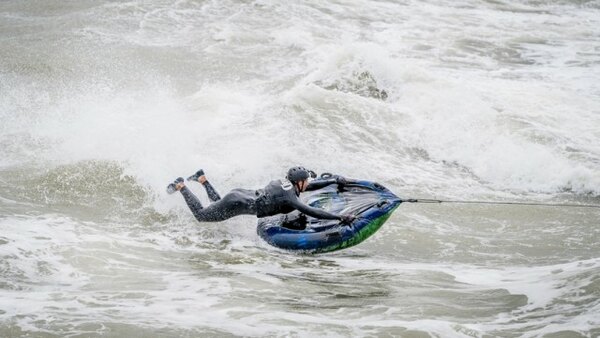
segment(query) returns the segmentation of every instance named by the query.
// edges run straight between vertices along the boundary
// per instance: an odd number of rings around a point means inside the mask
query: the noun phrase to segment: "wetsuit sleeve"
[[[305,190],[306,191],[312,191],[317,190],[332,184],[336,184],[337,183],[336,179],[333,178],[331,179],[314,181],[310,183],[309,184]]]
[[[320,219],[324,219],[341,220],[341,216],[330,213],[325,211],[321,209],[311,207],[303,203],[297,199],[290,201],[292,207],[305,214],[312,217]]]

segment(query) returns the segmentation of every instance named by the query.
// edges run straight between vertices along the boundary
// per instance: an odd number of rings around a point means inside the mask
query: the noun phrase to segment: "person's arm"
[[[319,180],[309,183],[305,191],[312,191],[317,190],[330,185],[333,184],[337,184],[341,187],[343,187],[347,182],[345,178],[341,176],[337,176],[335,177],[323,180]]]
[[[297,198],[291,201],[291,205],[297,210],[309,216],[320,219],[342,220],[342,217],[340,215],[336,215],[325,211],[321,209],[311,207],[303,203]]]
[[[335,179],[331,179],[314,181],[309,183],[305,190],[306,191],[312,191],[317,190],[330,185],[333,184],[337,183]]]

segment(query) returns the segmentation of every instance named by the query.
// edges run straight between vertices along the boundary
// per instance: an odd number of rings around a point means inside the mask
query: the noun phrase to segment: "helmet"
[[[303,167],[293,167],[288,170],[286,178],[287,179],[291,182],[294,183],[308,179],[310,175],[309,171]]]

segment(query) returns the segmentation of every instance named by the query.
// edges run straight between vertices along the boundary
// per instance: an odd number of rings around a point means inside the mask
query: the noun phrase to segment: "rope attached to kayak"
[[[513,205],[534,206],[557,207],[569,207],[592,208],[600,208],[600,205],[582,204],[575,204],[553,203],[546,203],[524,202],[510,202],[469,200],[450,200],[428,199],[416,199],[412,198],[410,199],[403,199],[402,202],[407,203],[424,203],[435,204],[448,203],[471,204],[477,204],[500,205]]]

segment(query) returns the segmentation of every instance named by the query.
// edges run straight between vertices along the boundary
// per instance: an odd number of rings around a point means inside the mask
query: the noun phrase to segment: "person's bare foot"
[[[204,174],[204,173],[203,169],[199,169],[196,173],[192,175],[187,178],[188,181],[196,181],[202,184],[204,184],[207,180]]]
[[[174,180],[174,182],[169,184],[166,189],[167,193],[172,194],[177,191],[180,191],[184,186],[185,188],[184,180],[182,177],[178,177],[178,178]]]

